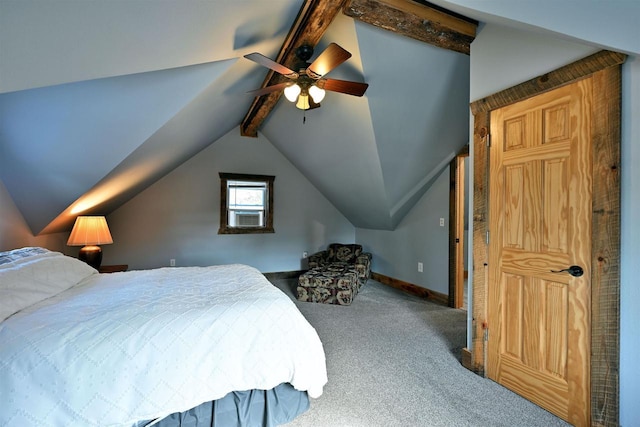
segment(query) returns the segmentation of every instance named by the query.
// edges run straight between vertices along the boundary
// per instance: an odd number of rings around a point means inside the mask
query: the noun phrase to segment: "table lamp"
[[[84,246],[80,249],[78,258],[98,270],[102,260],[102,250],[98,245],[114,243],[112,239],[106,220],[105,216],[78,216],[75,223],[68,240],[67,245],[74,246]]]

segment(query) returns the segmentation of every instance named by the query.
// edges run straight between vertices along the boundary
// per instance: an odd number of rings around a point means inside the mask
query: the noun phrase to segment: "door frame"
[[[465,145],[450,163],[450,184],[449,207],[449,283],[448,306],[454,308],[462,308],[464,304],[464,282],[465,276],[464,253],[467,249],[467,243],[464,238],[464,216],[465,206],[468,202],[465,198],[465,187],[468,181],[465,176],[464,162],[469,156],[469,145]]]
[[[593,141],[591,154],[593,169],[592,195],[591,304],[591,426],[617,426],[619,417],[619,376],[620,282],[619,278],[620,244],[620,135],[621,67],[627,55],[609,51],[601,51],[553,71],[471,103],[471,111],[474,117],[473,196],[473,225],[472,300],[470,304],[472,315],[471,347],[463,350],[462,360],[465,367],[481,375],[485,373],[485,344],[488,332],[487,315],[488,264],[489,176],[490,112],[494,110],[588,77],[593,77],[592,132]]]

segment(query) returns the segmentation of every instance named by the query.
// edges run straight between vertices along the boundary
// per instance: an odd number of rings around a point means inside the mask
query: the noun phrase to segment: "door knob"
[[[551,270],[552,273],[558,273],[567,272],[574,277],[579,277],[583,275],[584,273],[583,269],[579,266],[574,265],[565,269],[559,270]]]

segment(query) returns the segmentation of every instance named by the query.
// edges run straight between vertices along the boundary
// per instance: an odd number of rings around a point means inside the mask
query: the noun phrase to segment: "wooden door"
[[[466,268],[464,260],[464,251],[467,249],[465,237],[465,196],[465,161],[468,157],[468,154],[461,154],[456,157],[455,161],[457,165],[455,172],[456,173],[455,188],[455,207],[456,211],[455,218],[455,291],[455,299],[454,308],[466,308],[465,295],[465,272]]]
[[[489,235],[487,376],[577,426],[589,425],[590,416],[590,335],[591,179],[591,115],[592,82],[589,78],[491,112]],[[584,273],[576,278],[567,272],[554,272],[579,265]]]
[[[469,159],[469,146],[467,145],[462,149],[450,163],[449,225],[449,291],[448,306],[455,308],[462,308],[467,309],[467,305],[465,288],[466,268],[465,258],[464,254],[467,249],[467,241],[465,238],[465,221],[468,214],[465,210],[467,201],[465,167],[465,160]]]

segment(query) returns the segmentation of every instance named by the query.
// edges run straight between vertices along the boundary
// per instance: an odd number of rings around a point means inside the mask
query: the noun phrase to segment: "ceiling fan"
[[[297,72],[256,52],[243,56],[292,80],[251,91],[255,96],[259,96],[278,91],[283,90],[286,98],[291,102],[295,102],[297,108],[305,110],[319,107],[321,102],[325,95],[325,90],[357,96],[363,96],[369,84],[357,82],[325,78],[325,75],[351,57],[350,53],[335,43],[331,43],[311,64],[307,62],[313,54],[313,47],[308,45],[302,45],[295,50],[299,63],[295,65]]]

